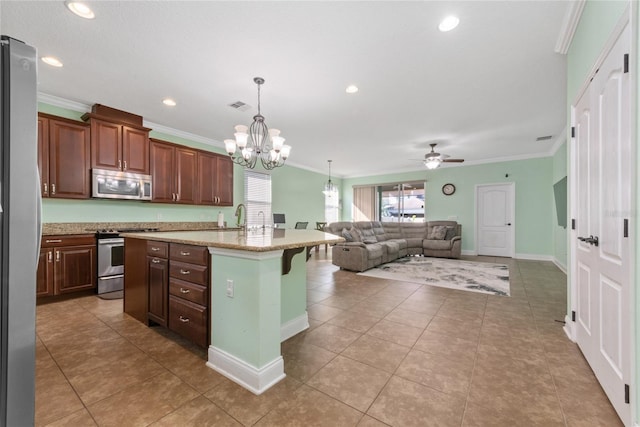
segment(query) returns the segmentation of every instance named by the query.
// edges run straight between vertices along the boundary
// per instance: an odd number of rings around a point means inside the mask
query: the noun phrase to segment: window
[[[424,222],[425,208],[425,203],[424,182],[409,182],[407,183],[381,185],[377,187],[377,198],[379,202],[378,217],[382,222]]]
[[[262,226],[263,224],[271,224],[272,213],[271,206],[271,175],[245,170],[244,175],[245,186],[244,187],[245,198],[244,203],[247,210],[247,223],[248,227],[257,226]]]
[[[337,222],[339,219],[339,194],[338,190],[336,190],[325,194],[325,221],[328,223]]]

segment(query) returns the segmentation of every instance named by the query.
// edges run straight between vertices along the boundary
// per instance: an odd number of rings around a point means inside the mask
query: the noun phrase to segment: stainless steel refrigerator
[[[37,167],[37,72],[36,49],[8,36],[0,36],[0,221],[0,426],[26,426],[34,424],[35,392],[35,311],[36,269],[40,235],[40,197]]]

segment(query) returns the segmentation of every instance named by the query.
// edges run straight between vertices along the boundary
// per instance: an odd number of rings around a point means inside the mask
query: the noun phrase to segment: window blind
[[[325,194],[325,222],[330,223],[338,221],[339,211],[339,194],[338,189],[328,194]]]
[[[247,209],[247,223],[249,227],[256,226],[262,226],[264,217],[264,224],[270,225],[272,221],[272,212],[271,205],[272,201],[271,194],[271,176],[267,174],[248,170],[244,170],[244,190],[245,198],[244,203]]]

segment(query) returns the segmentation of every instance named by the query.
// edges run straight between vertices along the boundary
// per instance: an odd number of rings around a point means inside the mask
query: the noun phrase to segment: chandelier
[[[323,192],[325,195],[330,197],[333,193],[337,191],[337,190],[336,186],[332,183],[331,176],[331,164],[332,160],[327,160],[329,165],[329,178],[327,182],[325,183]]]
[[[224,140],[226,150],[233,162],[247,168],[253,169],[259,157],[264,168],[268,170],[283,166],[291,151],[291,146],[284,144],[285,139],[281,137],[279,129],[269,129],[265,123],[260,111],[260,86],[266,81],[260,77],[256,77],[252,80],[258,85],[258,114],[253,117],[253,121],[249,127],[242,125],[235,126],[235,140],[231,139]]]

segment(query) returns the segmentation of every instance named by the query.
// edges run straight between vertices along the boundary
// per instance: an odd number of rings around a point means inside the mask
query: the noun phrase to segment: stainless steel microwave
[[[98,169],[92,169],[92,197],[97,198],[122,199],[135,200],[151,200],[152,196],[152,180],[150,175],[132,173]]]

